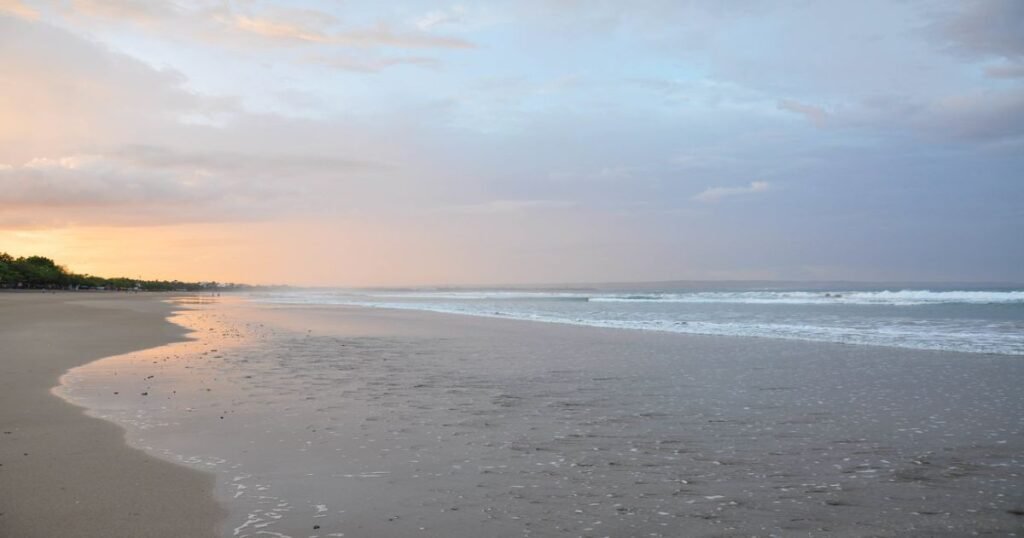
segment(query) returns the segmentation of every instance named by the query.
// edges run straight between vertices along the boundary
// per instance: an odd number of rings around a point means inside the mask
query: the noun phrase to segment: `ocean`
[[[256,293],[251,296],[252,301],[279,304],[316,305],[342,305],[413,310],[610,328],[710,335],[772,338],[960,352],[1024,355],[1024,289],[959,285],[928,285],[885,287],[852,284],[825,286],[820,284],[758,285],[737,285],[715,288],[713,284],[697,283],[686,285],[649,285],[594,288],[530,289],[387,289],[369,290],[323,289]]]
[[[236,296],[182,298],[172,321],[190,330],[190,339],[89,363],[64,374],[57,394],[125,428],[127,442],[151,454],[216,475],[216,496],[229,512],[220,535],[241,538],[281,538],[387,536],[509,537],[570,536],[851,536],[1008,534],[1019,529],[1020,507],[1024,505],[1024,411],[1020,292],[1012,290],[834,290],[309,290]],[[715,331],[765,338],[680,335]],[[940,346],[963,348],[973,354],[931,350]]]

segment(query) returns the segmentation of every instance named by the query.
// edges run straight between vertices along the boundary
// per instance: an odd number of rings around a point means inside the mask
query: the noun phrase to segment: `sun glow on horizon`
[[[47,255],[79,272],[152,278],[350,286],[482,284],[744,278],[897,280],[1024,281],[1021,202],[1024,198],[1024,46],[1018,34],[1024,3],[1011,0],[835,3],[731,4],[646,1],[583,6],[537,1],[452,6],[417,2],[150,2],[57,2],[9,0],[0,7],[0,252]]]

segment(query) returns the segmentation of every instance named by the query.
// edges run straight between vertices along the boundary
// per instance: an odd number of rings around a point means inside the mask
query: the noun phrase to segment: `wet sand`
[[[127,427],[130,442],[160,456],[218,474],[217,495],[231,512],[221,531],[224,536],[361,537],[438,536],[1013,536],[1024,526],[1024,364],[1021,357],[940,352],[746,338],[709,337],[614,330],[424,313],[341,307],[271,306],[227,300],[185,312],[175,320],[195,331],[199,339],[95,362],[68,375],[66,396]]]
[[[214,536],[224,511],[213,501],[214,476],[160,460],[125,444],[123,429],[113,423],[86,416],[83,411],[50,393],[67,369],[107,356],[181,340],[185,331],[165,320],[172,308],[159,300],[167,296],[83,293],[0,292],[0,536],[15,538],[54,537],[59,536],[89,538]]]

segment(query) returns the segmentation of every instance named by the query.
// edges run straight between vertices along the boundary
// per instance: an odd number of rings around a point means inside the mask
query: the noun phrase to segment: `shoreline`
[[[474,318],[519,323],[553,325],[600,330],[623,331],[687,337],[722,339],[745,339],[874,348],[883,351],[902,352],[906,351],[913,352],[974,355],[1000,357],[1023,357],[1022,353],[994,351],[971,351],[938,347],[915,347],[881,343],[871,343],[807,338],[773,335],[749,334],[731,334],[708,332],[692,332],[653,327],[635,327],[609,324],[591,323],[559,319],[538,319],[498,314],[438,310],[423,308],[407,308],[392,306],[381,306],[362,304],[332,304],[331,307],[379,310],[401,313],[420,313],[428,315],[448,316]],[[253,302],[257,304],[314,308],[323,305],[312,305],[296,303]]]
[[[512,536],[601,531],[608,535],[697,536],[793,534],[849,536],[909,534],[924,535],[1005,534],[1019,516],[1020,387],[1024,366],[1012,357],[891,349],[821,343],[645,332],[362,307],[293,308],[242,302],[214,303],[187,310],[181,322],[202,338],[96,363],[77,371],[73,385],[91,410],[125,424],[143,446],[217,470],[219,498],[232,513],[222,533],[256,537],[272,531],[283,536],[335,535],[362,536]]]
[[[900,349],[993,355],[1024,356],[1020,304],[1023,292],[983,292],[943,290],[869,291],[856,298],[858,292],[838,291],[831,293],[799,291],[753,290],[740,293],[724,292],[669,291],[650,294],[618,292],[603,294],[528,291],[518,296],[514,292],[484,290],[479,292],[415,291],[388,292],[330,290],[289,293],[255,293],[249,296],[254,303],[298,306],[331,305],[386,309],[634,331],[811,342]]]
[[[215,536],[225,513],[213,496],[215,476],[153,457],[127,444],[124,428],[111,422],[86,415],[86,409],[72,404],[51,392],[68,370],[103,358],[185,340],[186,330],[166,320],[175,308],[161,301],[169,295],[23,292],[0,294],[0,342],[4,343],[0,360],[0,535],[29,538],[38,536],[127,537]]]

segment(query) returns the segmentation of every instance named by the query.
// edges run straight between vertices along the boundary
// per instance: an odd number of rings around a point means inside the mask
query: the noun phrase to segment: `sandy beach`
[[[223,513],[212,497],[214,476],[160,460],[126,445],[121,426],[84,415],[82,410],[50,393],[65,370],[104,357],[183,339],[184,330],[165,321],[172,308],[161,301],[165,296],[92,293],[38,293],[0,292],[0,466],[0,536],[15,538],[54,537],[213,537]]]
[[[751,338],[711,337],[605,329],[369,308],[263,305],[229,298],[194,306],[171,319],[191,329],[197,339],[104,359],[73,370],[65,379],[65,396],[126,427],[129,441],[161,457],[217,474],[216,496],[230,512],[219,530],[222,536],[458,536],[916,536],[1015,535],[1024,516],[1022,364],[1019,357],[910,350]]]

